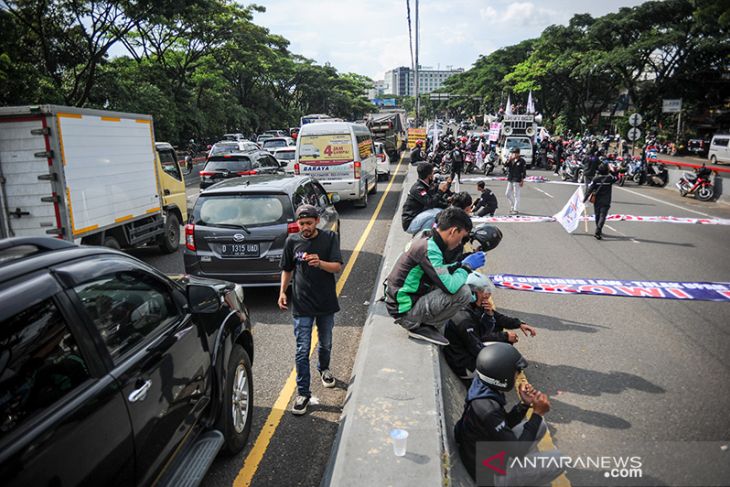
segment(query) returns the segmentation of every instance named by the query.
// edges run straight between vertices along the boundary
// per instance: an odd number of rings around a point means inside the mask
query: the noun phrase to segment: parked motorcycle
[[[682,178],[675,184],[682,196],[693,195],[698,199],[702,201],[710,201],[714,196],[714,186],[710,179],[712,171],[704,166],[698,169],[697,173],[689,172],[685,172]]]
[[[469,174],[473,172],[477,169],[476,162],[476,155],[474,152],[464,151],[464,173]]]
[[[654,163],[649,162],[647,169],[647,175],[646,180],[649,185],[652,186],[664,187],[668,181],[668,171],[663,163],[654,162]]]
[[[559,171],[561,179],[564,181],[571,180],[574,182],[583,182],[584,176],[584,169],[583,165],[581,161],[571,157],[572,158],[565,159]]]
[[[484,165],[484,175],[490,175],[494,169],[496,165],[498,158],[496,151],[493,150],[488,153]]]
[[[628,163],[626,175],[626,179],[634,182],[639,185],[643,185],[646,180],[646,175],[647,175],[645,162],[638,158],[634,158]]]

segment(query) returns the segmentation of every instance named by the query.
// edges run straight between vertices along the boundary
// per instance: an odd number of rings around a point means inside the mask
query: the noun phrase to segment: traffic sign
[[[663,113],[677,113],[681,112],[682,108],[682,99],[663,99],[663,103],[662,110]]]
[[[642,134],[640,129],[633,127],[635,128],[631,128],[628,132],[628,139],[633,142],[640,138]]]
[[[629,123],[632,127],[636,127],[642,123],[642,116],[637,113],[633,113],[629,118]]]

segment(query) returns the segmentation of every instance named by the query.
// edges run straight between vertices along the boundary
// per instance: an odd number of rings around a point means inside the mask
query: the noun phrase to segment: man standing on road
[[[433,185],[433,165],[422,161],[417,168],[418,179],[410,189],[402,210],[402,229],[412,235],[432,226],[437,214],[444,208],[448,206],[448,195],[449,185],[448,181],[443,181],[436,186]]]
[[[605,223],[610,208],[612,196],[612,185],[616,182],[616,178],[609,173],[609,168],[607,164],[603,163],[598,167],[598,174],[589,184],[584,201],[588,201],[592,194],[595,195],[593,203],[595,216],[596,228],[594,237],[599,240],[603,238],[602,233],[602,229]]]
[[[564,149],[563,140],[562,136],[559,136],[557,141],[554,155],[555,157],[555,163],[554,174],[559,175],[559,170],[562,164]]]
[[[508,172],[507,176],[508,180],[506,192],[506,196],[510,203],[510,214],[519,214],[520,190],[524,183],[524,179],[526,176],[526,161],[522,158],[518,147],[513,147],[510,151],[510,157],[505,163]]]
[[[509,457],[546,457],[543,462],[537,458],[523,466],[511,465],[504,476],[497,476],[488,485],[508,486],[547,485],[563,472],[559,461],[560,451],[537,452],[537,445],[548,431],[543,416],[551,409],[548,397],[525,382],[518,386],[519,403],[508,412],[505,408],[507,401],[505,394],[514,388],[518,373],[527,367],[527,362],[517,350],[509,344],[494,342],[487,345],[479,352],[476,362],[476,374],[467,393],[464,411],[461,418],[455,426],[455,437],[463,464],[471,476],[476,479],[477,464],[477,443],[482,442],[499,442],[505,446],[486,445],[486,451],[480,451],[479,461],[506,450]],[[534,409],[529,420],[524,419],[530,406]],[[532,469],[530,463],[538,465]]]
[[[311,397],[310,384],[310,368],[309,355],[313,327],[316,321],[318,336],[318,370],[324,387],[331,388],[335,386],[335,379],[329,369],[335,313],[340,310],[337,297],[334,274],[341,272],[343,260],[341,254],[338,236],[334,232],[318,229],[319,213],[314,206],[304,204],[297,208],[295,216],[300,229],[299,233],[290,235],[285,243],[280,266],[282,270],[280,293],[277,303],[282,310],[288,310],[287,289],[293,278],[291,303],[296,344],[295,361],[296,365],[298,393],[291,411],[296,415],[304,415]]]
[[[407,330],[410,337],[439,345],[449,345],[439,329],[463,306],[470,302],[472,294],[466,283],[469,273],[485,264],[485,252],[476,252],[459,261],[451,262],[450,258],[457,259],[454,252],[470,234],[472,227],[471,217],[463,210],[452,206],[441,212],[438,217],[438,225],[429,238],[416,238],[409,247],[398,259],[386,280],[385,303],[389,314],[396,319],[395,322]]]

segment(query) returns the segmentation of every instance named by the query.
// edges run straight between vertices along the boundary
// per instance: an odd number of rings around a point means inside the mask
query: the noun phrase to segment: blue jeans
[[[332,340],[332,335],[334,324],[334,314],[327,315],[306,317],[305,316],[293,317],[294,323],[294,332],[296,343],[296,353],[295,358],[297,377],[296,381],[299,395],[307,397],[311,397],[310,384],[310,370],[309,353],[311,345],[312,330],[316,320],[318,339],[318,371],[328,370],[330,363]]]
[[[418,214],[412,221],[407,230],[407,233],[414,235],[425,229],[431,229],[436,219],[436,216],[443,210],[439,208],[432,209],[426,210]]]

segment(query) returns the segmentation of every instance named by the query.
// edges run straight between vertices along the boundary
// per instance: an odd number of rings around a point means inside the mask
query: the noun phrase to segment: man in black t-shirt
[[[292,296],[291,303],[296,343],[296,353],[295,357],[298,393],[291,411],[296,415],[305,415],[311,395],[309,354],[313,327],[316,321],[319,342],[318,349],[318,369],[324,387],[330,388],[335,386],[335,378],[329,370],[335,312],[340,310],[337,298],[334,274],[341,271],[343,260],[341,255],[338,236],[333,232],[316,228],[319,221],[319,214],[316,208],[310,205],[301,205],[296,211],[295,217],[300,228],[300,233],[289,235],[285,243],[280,265],[282,271],[280,292],[278,304],[283,311],[288,309],[287,287],[292,283]]]

